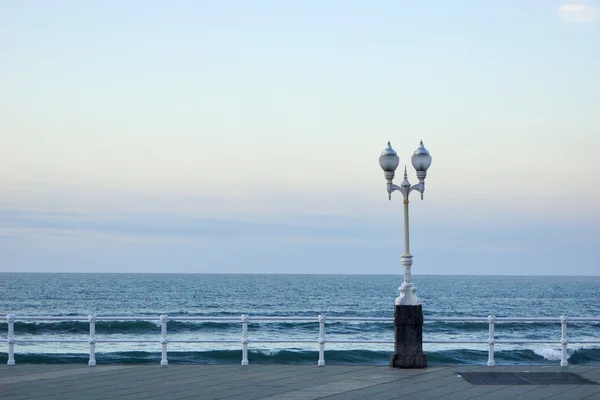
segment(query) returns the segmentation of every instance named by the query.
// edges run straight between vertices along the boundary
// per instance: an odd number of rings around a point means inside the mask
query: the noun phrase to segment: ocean
[[[157,317],[161,314],[175,316],[238,317],[243,314],[254,316],[303,316],[392,317],[397,290],[403,276],[374,275],[141,274],[0,273],[0,315],[13,314],[17,316],[124,316]],[[600,277],[482,276],[414,276],[413,280],[426,317],[531,317],[600,317]],[[241,322],[207,321],[171,321],[168,325],[169,340],[230,339],[237,343],[169,343],[169,363],[239,363],[241,359]],[[284,363],[317,364],[319,323],[303,321],[251,321],[248,330],[250,339],[279,339],[314,340],[314,343],[249,343],[249,363]],[[27,343],[15,343],[16,363],[87,363],[89,347],[87,343]],[[89,323],[84,321],[16,321],[15,339],[89,339]],[[326,364],[387,364],[394,344],[327,343]],[[561,350],[559,344],[496,344],[495,364],[559,364]],[[426,344],[424,350],[430,365],[484,365],[487,360],[487,346],[483,344]],[[160,343],[151,343],[97,343],[97,363],[160,363]],[[326,340],[351,339],[393,341],[393,324],[389,322],[331,321],[326,323]],[[96,325],[97,339],[140,339],[156,341],[160,339],[160,324],[155,321],[99,321]],[[488,323],[425,321],[423,340],[487,340]],[[561,340],[560,322],[497,322],[495,331],[497,339]],[[568,354],[570,364],[600,364],[600,344],[570,344]],[[600,322],[568,324],[568,340],[599,340]],[[7,362],[7,323],[4,317],[0,323],[0,362]]]

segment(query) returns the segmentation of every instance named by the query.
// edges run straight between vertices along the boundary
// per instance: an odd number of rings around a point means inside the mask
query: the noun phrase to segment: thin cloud
[[[338,217],[322,215],[310,215],[269,220],[226,220],[204,217],[183,216],[175,217],[169,214],[155,214],[151,216],[143,214],[115,215],[51,213],[36,211],[5,209],[0,208],[0,238],[4,239],[21,237],[38,238],[42,237],[65,238],[91,237],[139,240],[151,238],[168,238],[180,240],[186,238],[231,240],[250,239],[270,240],[285,239],[293,241],[299,238],[304,242],[307,238],[322,243],[335,241],[355,243],[366,240],[364,231],[374,226],[367,220],[348,217]]]
[[[582,4],[565,3],[558,7],[558,11],[559,15],[564,22],[569,23],[592,23],[596,21],[598,17],[598,9],[594,6],[590,5]]]

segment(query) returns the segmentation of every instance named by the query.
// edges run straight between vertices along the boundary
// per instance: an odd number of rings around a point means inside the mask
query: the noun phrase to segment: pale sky
[[[413,274],[488,274],[599,275],[600,231],[600,0],[576,3],[545,0],[459,1],[101,1],[0,1],[0,272],[382,273],[402,275],[402,198],[397,192],[389,202],[378,158],[389,139],[409,171],[410,182],[417,183],[409,158],[422,139],[433,157],[423,202],[415,192],[410,201]]]

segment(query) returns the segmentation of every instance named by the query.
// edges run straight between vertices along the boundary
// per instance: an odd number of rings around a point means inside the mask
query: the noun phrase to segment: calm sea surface
[[[248,314],[252,316],[349,316],[392,317],[394,301],[402,276],[352,275],[235,275],[203,274],[34,274],[4,273],[0,276],[0,315],[11,314],[18,316],[86,316],[90,314],[101,316],[237,316]],[[437,276],[413,276],[426,317],[496,316],[519,317],[600,317],[600,277]],[[316,343],[280,344],[251,344],[250,363],[317,363],[318,323],[286,321],[282,322],[254,322],[249,325],[249,339],[309,339]],[[17,362],[87,362],[88,343],[16,343],[15,350]],[[196,344],[174,344],[169,344],[169,362],[224,363],[240,363],[240,343]],[[17,321],[14,332],[17,339],[88,339],[89,323],[75,321]],[[170,340],[225,339],[239,340],[242,335],[240,322],[172,321],[168,323]],[[326,344],[327,364],[352,363],[386,364],[394,345],[382,344]],[[496,345],[496,363],[558,364],[561,346],[552,344]],[[160,359],[160,343],[98,343],[98,362],[157,363]],[[487,359],[487,347],[483,345],[455,344],[424,344],[430,365],[455,364],[484,364]],[[327,339],[393,340],[392,322],[331,322],[326,327]],[[160,325],[156,322],[132,321],[107,322],[97,322],[97,339],[160,339]],[[423,340],[487,339],[487,323],[425,322]],[[496,323],[497,339],[545,339],[560,340],[560,323]],[[569,363],[574,364],[600,364],[600,344],[572,344],[569,349]],[[600,323],[569,324],[569,340],[600,340]],[[0,363],[7,360],[7,324],[4,320],[0,325]]]

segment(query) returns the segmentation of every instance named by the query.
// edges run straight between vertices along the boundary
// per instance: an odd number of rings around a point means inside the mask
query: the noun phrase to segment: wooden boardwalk
[[[143,365],[100,365],[93,368],[81,365],[34,365],[20,364],[15,366],[0,366],[0,399],[15,399],[63,400],[138,399],[311,399],[462,399],[482,398],[486,400],[511,399],[600,399],[600,366],[545,367],[539,366],[501,366],[497,367],[469,366],[435,367],[419,370],[394,369],[384,366],[331,366],[321,367],[301,365],[252,365],[245,367],[237,365],[173,365],[166,367]],[[470,384],[461,374],[467,376],[473,372],[492,372],[491,378],[498,376],[525,375],[535,373],[553,373],[547,384]],[[586,378],[587,384],[559,384],[551,378],[567,376]]]

